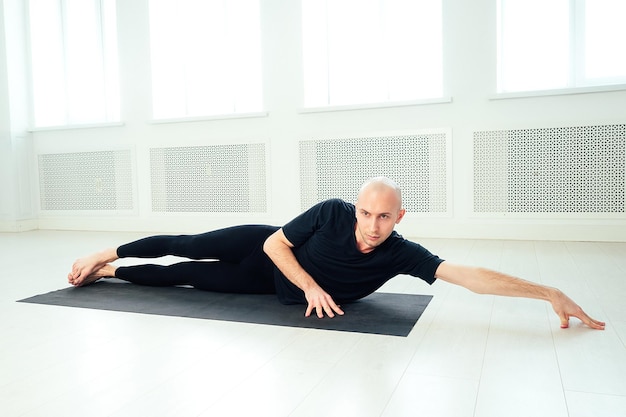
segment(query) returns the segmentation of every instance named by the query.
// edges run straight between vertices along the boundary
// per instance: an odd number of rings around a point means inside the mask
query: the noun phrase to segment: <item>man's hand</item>
[[[298,262],[292,250],[294,246],[286,237],[281,228],[265,240],[263,248],[265,252],[279,269],[284,274],[286,278],[303,291],[308,304],[304,317],[309,317],[315,308],[318,317],[323,318],[325,312],[328,317],[333,318],[336,314],[343,315],[344,313],[338,305],[334,301],[331,296],[322,289],[316,282],[302,267]]]
[[[308,305],[305,313],[305,317],[309,317],[314,309],[316,311],[318,318],[323,318],[325,313],[329,318],[333,318],[335,314],[342,315],[344,314],[343,310],[335,303],[331,296],[320,287],[317,285],[305,291],[305,295]]]
[[[551,303],[554,310],[559,317],[561,322],[561,328],[569,328],[569,317],[575,317],[591,328],[600,330],[604,330],[605,326],[605,323],[600,321],[595,320],[588,316],[575,302],[562,292],[559,290],[555,290],[553,295],[550,300]]]

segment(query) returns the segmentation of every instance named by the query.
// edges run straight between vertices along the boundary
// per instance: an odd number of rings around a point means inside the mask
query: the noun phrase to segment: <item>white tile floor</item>
[[[427,239],[421,243],[443,257],[454,261],[486,266],[559,287],[583,306],[589,314],[608,323],[605,332],[589,330],[573,319],[571,328],[563,331],[549,305],[540,301],[479,296],[441,282],[429,287],[419,280],[400,276],[384,287],[384,291],[434,294],[433,301],[407,338],[176,318],[16,303],[19,299],[64,287],[67,270],[76,257],[141,236],[137,234],[39,231],[16,234],[0,234],[2,253],[0,288],[0,416],[82,416],[320,416],[369,416],[584,417],[626,417],[626,243],[596,243],[442,240]]]

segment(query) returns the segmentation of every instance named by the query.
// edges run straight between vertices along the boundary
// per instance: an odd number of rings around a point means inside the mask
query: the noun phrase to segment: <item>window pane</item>
[[[567,88],[569,76],[569,0],[501,0],[499,60],[500,64],[499,92]]]
[[[183,116],[186,111],[186,105],[184,67],[184,51],[176,46],[185,44],[183,37],[176,22],[185,17],[179,17],[179,8],[175,2],[164,0],[152,0],[150,4],[150,24],[153,97],[153,112],[155,117],[176,117]]]
[[[383,50],[386,54],[387,81],[389,89],[389,99],[393,101],[411,100],[417,98],[428,98],[439,97],[443,95],[443,82],[442,29],[441,5],[440,1],[420,0],[416,1],[408,0],[386,0],[385,5],[385,31],[387,35]]]
[[[57,0],[32,0],[30,4],[31,50],[32,56],[31,60],[34,101],[34,117],[36,126],[49,126],[62,124],[66,121],[65,71],[61,16]]]
[[[120,107],[119,72],[117,42],[117,37],[116,0],[103,0],[102,3],[103,40],[104,72],[105,94],[107,121],[117,121],[121,120]]]
[[[303,66],[305,107],[313,107],[326,105],[329,103],[328,80],[328,61],[327,22],[326,16],[327,12],[325,1],[303,1],[302,6]]]
[[[541,90],[626,83],[626,54],[621,52],[626,41],[626,27],[623,22],[626,17],[626,3],[622,0],[499,0],[499,63],[498,92]]]
[[[229,21],[228,34],[231,41],[229,50],[231,63],[231,78],[233,79],[232,88],[236,112],[255,112],[263,109],[262,96],[262,61],[260,35],[261,31],[259,1],[247,1],[243,3],[227,1]]]
[[[330,1],[302,0],[303,52],[305,106],[310,107],[333,105],[358,104],[440,97],[443,91],[441,2],[429,0],[334,0]]]
[[[384,101],[386,97],[383,81],[382,60],[379,55],[381,50],[381,30],[378,17],[379,13],[377,0],[344,0],[328,2],[329,86],[331,104],[342,104],[376,102]],[[359,10],[358,14],[355,13],[355,8]]]
[[[77,0],[65,0],[66,10],[65,28],[66,32],[66,58],[69,123],[85,123],[101,121],[106,119],[106,113],[104,87],[104,70],[100,32],[100,15],[93,1]]]
[[[181,48],[183,54],[183,65],[187,98],[187,111],[181,115],[195,116],[230,113],[234,112],[234,101],[232,95],[232,81],[229,75],[230,63],[227,59],[229,48],[229,40],[227,30],[226,11],[222,1],[187,0],[178,4],[186,6],[184,11],[185,17],[181,22],[180,35],[183,39],[176,47]]]
[[[35,126],[39,127],[119,121],[119,93],[118,89],[115,8],[115,0],[30,0],[29,7],[34,112]]]
[[[626,80],[626,54],[623,47],[626,43],[626,2],[622,0],[594,0],[585,2],[585,78],[604,79],[608,82]]]
[[[240,0],[236,1],[216,0],[152,0],[150,4],[153,98],[153,116],[158,119],[260,111],[262,107],[262,89],[259,9],[258,0]]]

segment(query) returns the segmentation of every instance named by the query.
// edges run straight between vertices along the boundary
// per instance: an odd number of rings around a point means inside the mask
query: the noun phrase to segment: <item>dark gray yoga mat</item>
[[[108,279],[80,288],[71,287],[24,299],[20,302],[95,309],[216,320],[354,332],[398,336],[407,336],[433,297],[429,295],[396,294],[377,292],[359,301],[342,305],[345,315],[332,318],[304,317],[305,305],[281,305],[275,295],[226,294],[202,291],[184,287],[150,287],[131,284],[114,279]]]

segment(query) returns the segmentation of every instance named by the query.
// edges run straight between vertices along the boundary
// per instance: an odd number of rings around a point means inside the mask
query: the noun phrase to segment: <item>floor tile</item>
[[[478,382],[474,380],[441,377],[407,372],[403,377],[383,412],[382,417],[409,417],[418,416],[441,417],[473,417],[474,409],[478,387]]]
[[[626,415],[626,396],[617,396],[580,392],[566,391],[566,395],[569,412],[569,417],[622,417]]]

